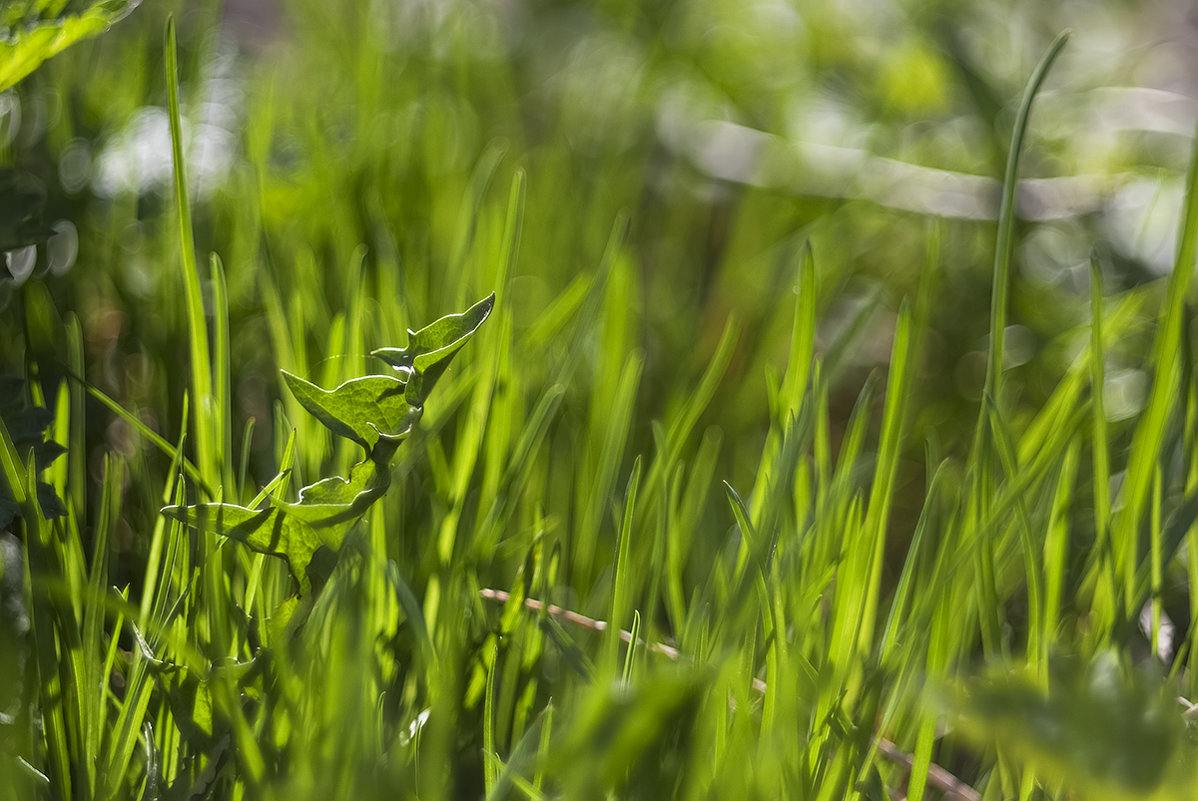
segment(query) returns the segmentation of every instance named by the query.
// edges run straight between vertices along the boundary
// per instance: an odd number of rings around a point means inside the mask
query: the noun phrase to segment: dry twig
[[[981,795],[973,788],[945,769],[933,763],[929,767],[927,774],[927,784],[941,793],[946,801],[981,801]],[[529,610],[543,612],[581,627],[596,631],[606,631],[608,622],[586,616],[568,609],[533,598],[525,598],[523,604]],[[914,763],[914,756],[904,751],[886,738],[879,736],[874,739],[879,753],[892,762],[911,768]],[[638,639],[639,644],[676,662],[683,658],[678,649],[663,643]],[[503,590],[485,588],[479,591],[482,598],[497,603],[508,603],[511,594]],[[765,692],[766,684],[762,679],[753,678],[753,688],[760,692]],[[630,645],[633,637],[629,631],[620,630],[620,639]]]

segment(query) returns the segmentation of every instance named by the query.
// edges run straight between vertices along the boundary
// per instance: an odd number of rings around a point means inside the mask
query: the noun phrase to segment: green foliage
[[[7,482],[0,484],[0,530],[7,530],[21,511],[14,488],[23,486],[26,482],[19,460],[31,454],[36,474],[46,470],[52,462],[66,451],[61,445],[45,438],[45,431],[53,422],[53,416],[46,408],[25,405],[19,388],[11,378],[0,383],[0,432],[3,436]],[[36,494],[41,511],[48,519],[64,515],[65,510],[53,487],[39,479],[36,483]]]
[[[1152,111],[1163,96],[1125,87],[1169,60],[1108,44],[1132,31],[1113,4],[873,2],[866,14],[837,0],[784,3],[338,3],[290,0],[265,5],[213,2],[146,4],[109,34],[71,48],[0,99],[0,190],[0,247],[23,246],[23,259],[0,262],[0,369],[18,380],[0,415],[3,574],[0,578],[0,799],[650,798],[891,799],[1185,798],[1196,795],[1193,725],[1198,669],[1198,401],[1191,316],[1198,189],[1181,187],[1188,143]],[[16,2],[0,13],[49,21],[119,10],[118,4]],[[1156,233],[1175,196],[1183,212],[1173,255]],[[65,236],[42,244],[51,227],[79,234],[76,263],[61,259]],[[1069,25],[1079,45],[1052,38]]]
[[[495,298],[494,293],[461,314],[448,315],[417,331],[409,331],[409,346],[374,351],[400,371],[401,378],[379,375],[355,379],[327,391],[284,371],[284,377],[299,403],[334,433],[357,442],[366,449],[366,458],[351,469],[349,477],[330,476],[300,490],[298,502],[288,503],[271,497],[260,509],[225,503],[166,506],[161,513],[200,531],[212,531],[238,541],[257,552],[283,559],[298,582],[300,598],[309,594],[316,580],[328,579],[312,561],[321,547],[336,553],[347,533],[386,492],[391,483],[390,464],[399,446],[420,419],[428,393],[456,353],[491,313]],[[285,600],[273,622],[277,626],[292,624],[293,603]]]
[[[43,208],[46,200],[44,188],[33,178],[26,173],[10,168],[0,168],[0,252],[8,251],[45,241],[54,231],[44,223]]]
[[[1187,736],[1175,701],[1164,692],[1159,677],[1128,671],[1109,656],[1086,665],[1073,660],[1053,660],[1045,683],[1027,672],[997,669],[962,686],[954,705],[959,711],[959,724],[976,739],[1014,753],[1055,782],[1065,782],[1086,798],[1115,799],[1186,796],[1194,754],[1185,753]]]
[[[324,390],[300,378],[284,371],[283,376],[288,386],[301,405],[334,433],[358,442],[370,453],[380,440],[399,441],[406,437],[417,422],[423,410],[422,405],[414,405],[408,402],[408,382],[387,376],[372,376],[351,380],[330,391]]]
[[[0,10],[0,91],[6,90],[34,71],[41,63],[80,41],[102,33],[137,7],[141,0],[97,0],[72,13],[62,13],[67,3],[63,0],[17,0],[5,4]]]

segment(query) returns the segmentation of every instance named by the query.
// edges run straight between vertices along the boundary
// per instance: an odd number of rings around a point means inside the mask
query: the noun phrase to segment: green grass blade
[[[1045,616],[1043,580],[1041,569],[1043,551],[1037,544],[1030,512],[1024,494],[1015,497],[1017,516],[1017,527],[1024,558],[1025,573],[1027,581],[1028,615],[1027,656],[1035,664],[1046,669],[1047,649],[1042,629]],[[1021,470],[1010,430],[992,398],[986,397],[985,403],[991,414],[991,435],[1003,469],[1011,479],[1020,474]]]
[[[637,509],[637,496],[641,479],[641,461],[639,456],[634,463],[626,489],[623,519],[619,530],[617,548],[617,559],[613,581],[613,594],[606,635],[606,647],[607,665],[613,672],[618,664],[618,657],[621,639],[620,632],[626,612],[632,601],[634,578],[629,561],[629,557],[634,517]]]
[[[1110,605],[1115,599],[1115,564],[1110,552],[1109,529],[1111,516],[1109,435],[1106,417],[1105,392],[1105,360],[1103,344],[1103,294],[1101,270],[1095,258],[1091,260],[1091,339],[1089,359],[1090,369],[1092,431],[1091,435],[1096,562],[1099,582],[1106,590],[1105,602]]]
[[[1052,43],[1033,72],[1017,112],[1005,168],[997,231],[991,295],[989,342],[983,397],[993,398],[1001,411],[1003,399],[1002,381],[1004,354],[1004,340],[1011,280],[1011,260],[1014,244],[1015,203],[1020,161],[1033,102],[1052,64],[1068,39],[1068,32],[1063,32]],[[988,517],[993,493],[993,446],[989,436],[991,412],[984,402],[979,410],[971,456],[972,492],[969,502],[971,522],[975,531],[982,532],[982,521]],[[981,631],[986,653],[994,653],[999,647],[1002,624],[996,584],[994,556],[990,542],[983,542],[975,553],[975,565],[980,593]]]
[[[638,653],[641,648],[641,618],[639,610],[634,609],[632,623],[629,630],[629,635],[623,668],[621,674],[621,682],[626,686],[631,685],[633,678],[633,673]]]
[[[172,17],[167,20],[165,39],[166,59],[166,78],[172,149],[176,214],[179,228],[181,265],[188,324],[188,340],[190,350],[195,443],[199,473],[210,486],[218,485],[221,478],[217,437],[223,439],[225,432],[215,429],[218,422],[212,388],[212,365],[199,270],[197,264],[184,158],[179,99],[179,73],[177,45],[174,21]]]
[[[211,428],[218,436],[216,458],[218,464],[222,467],[221,482],[227,497],[238,486],[236,477],[233,472],[232,449],[231,393],[230,384],[231,369],[228,288],[222,263],[219,257],[214,253],[210,255],[209,273],[211,277],[214,333],[214,348],[210,375],[213,379]]]
[[[1079,459],[1080,440],[1074,439],[1066,452],[1053,497],[1051,513],[1043,547],[1045,588],[1044,602],[1045,606],[1044,633],[1047,645],[1057,641],[1068,586],[1070,566],[1069,562],[1070,554],[1071,517],[1074,512],[1073,495]]]
[[[810,244],[806,243],[802,250],[798,272],[797,298],[791,335],[790,355],[781,390],[782,397],[786,400],[785,413],[777,423],[784,425],[789,414],[797,415],[807,393],[815,351],[817,287],[814,258]]]
[[[112,455],[105,458],[99,514],[94,536],[91,563],[84,600],[82,622],[82,673],[86,680],[82,686],[79,699],[84,730],[84,740],[87,753],[97,754],[101,752],[101,741],[106,700],[104,692],[96,692],[95,688],[105,686],[108,675],[105,668],[103,636],[105,613],[104,596],[108,582],[108,561],[109,539],[120,514],[120,484],[125,467]],[[97,785],[96,761],[89,761],[86,774],[90,792],[95,794]]]
[[[1000,395],[1004,353],[1004,338],[1011,279],[1011,258],[1014,245],[1015,203],[1020,161],[1030,118],[1032,104],[1052,65],[1071,35],[1067,31],[1059,34],[1050,46],[1033,72],[1017,112],[1005,170],[996,241],[990,320],[990,340],[984,393],[1001,401]],[[983,411],[979,420],[979,428],[985,427],[988,414]]]
[[[1151,366],[1154,376],[1148,402],[1134,432],[1123,491],[1124,507],[1112,525],[1112,547],[1116,555],[1126,591],[1133,588],[1138,556],[1138,535],[1165,435],[1166,426],[1176,399],[1177,384],[1181,371],[1180,343],[1188,296],[1198,252],[1198,136],[1195,135],[1188,174],[1177,253],[1157,331]],[[1131,614],[1131,593],[1125,596],[1124,613]]]
[[[148,425],[135,414],[127,410],[99,389],[85,382],[87,392],[136,430],[138,434],[144,437],[171,460],[176,458],[175,446],[148,427]],[[214,494],[213,486],[206,481],[199,467],[188,459],[181,458],[180,463],[183,470],[202,492],[210,496]]]
[[[585,490],[585,504],[577,530],[572,542],[575,562],[585,565],[592,564],[598,546],[599,532],[615,486],[620,465],[632,427],[634,407],[644,361],[640,353],[633,353],[625,362],[614,396],[605,400],[607,419],[602,431],[603,437],[594,474],[590,476],[589,485]]]
[[[870,540],[866,544],[871,550],[863,612],[858,642],[865,652],[872,648],[877,617],[888,522],[905,428],[906,409],[909,403],[912,364],[918,363],[918,354],[910,354],[911,330],[911,313],[905,304],[900,310],[894,338],[876,469],[868,503],[865,531]]]
[[[483,718],[483,751],[486,758],[484,766],[484,790],[487,797],[491,796],[504,766],[499,760],[496,748],[495,725],[495,680],[500,646],[496,640],[492,645],[485,657],[486,665],[486,679]]]

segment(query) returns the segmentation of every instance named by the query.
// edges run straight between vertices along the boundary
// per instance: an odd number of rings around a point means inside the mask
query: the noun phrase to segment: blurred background
[[[273,475],[279,446],[271,410],[283,397],[278,367],[317,379],[359,374],[365,351],[403,338],[392,318],[417,328],[496,289],[497,251],[513,175],[525,173],[527,197],[518,259],[500,299],[511,315],[522,386],[540,390],[558,379],[567,348],[558,334],[605,261],[627,305],[602,310],[602,327],[582,334],[590,360],[573,371],[549,448],[561,461],[604,416],[591,402],[595,386],[614,385],[622,359],[602,358],[599,349],[643,353],[644,369],[624,461],[653,449],[652,420],[668,420],[697,384],[730,318],[740,331],[731,361],[698,427],[718,453],[717,477],[751,485],[768,427],[767,380],[785,364],[799,257],[809,242],[817,266],[821,353],[833,391],[833,416],[844,422],[867,377],[888,360],[895,313],[936,263],[933,307],[902,481],[911,487],[908,519],[922,500],[923,442],[938,441],[949,455],[964,451],[983,382],[997,196],[1015,107],[1033,67],[1058,31],[1074,32],[1034,108],[1019,200],[1015,283],[1006,351],[1017,410],[1039,408],[1087,335],[1090,258],[1098,258],[1110,293],[1155,280],[1170,269],[1185,166],[1198,113],[1198,12],[1187,0],[1038,2],[1034,0],[677,0],[673,2],[235,0],[187,3],[146,1],[106,33],[61,53],[0,98],[0,163],[10,168],[10,201],[37,204],[50,231],[45,243],[8,250],[0,274],[0,366],[14,376],[30,358],[52,373],[66,351],[64,314],[80,319],[86,378],[172,442],[179,437],[187,342],[173,201],[162,39],[168,13],[179,26],[184,133],[200,264],[218,253],[228,278],[233,430],[258,421],[239,457],[259,484]],[[1115,427],[1141,409],[1147,382],[1135,359],[1116,348],[1108,355],[1108,411]],[[148,460],[128,425],[97,406],[87,429],[93,469],[105,451]],[[369,298],[356,333],[345,329],[348,298],[365,289]],[[125,504],[150,522],[159,504],[152,486]],[[508,412],[523,420],[536,397],[509,403]],[[1144,353],[1145,342],[1127,341],[1127,354]]]

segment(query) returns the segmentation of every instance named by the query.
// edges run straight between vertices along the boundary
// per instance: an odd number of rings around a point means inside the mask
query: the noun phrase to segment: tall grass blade
[[[613,588],[611,610],[607,623],[606,646],[606,660],[608,668],[614,671],[619,664],[620,630],[627,611],[631,605],[634,589],[634,580],[629,559],[634,518],[637,508],[637,497],[641,479],[641,461],[639,456],[634,463],[626,488],[623,519],[618,533],[617,556],[613,578]]]
[[[1153,377],[1148,403],[1136,426],[1126,470],[1126,477],[1123,489],[1123,508],[1111,526],[1112,546],[1123,580],[1125,615],[1134,613],[1131,589],[1134,585],[1139,548],[1139,533],[1165,435],[1166,426],[1175,401],[1181,371],[1180,346],[1188,296],[1198,254],[1198,134],[1193,140],[1176,256],[1158,326],[1151,362]]]
[[[188,339],[190,351],[195,441],[199,473],[213,487],[220,482],[219,441],[223,441],[226,432],[217,429],[219,419],[212,390],[212,365],[199,270],[197,265],[186,174],[179,96],[179,76],[178,53],[174,19],[167,20],[165,37],[166,59],[166,79],[172,150],[176,214],[179,228],[181,265],[188,324]]]

